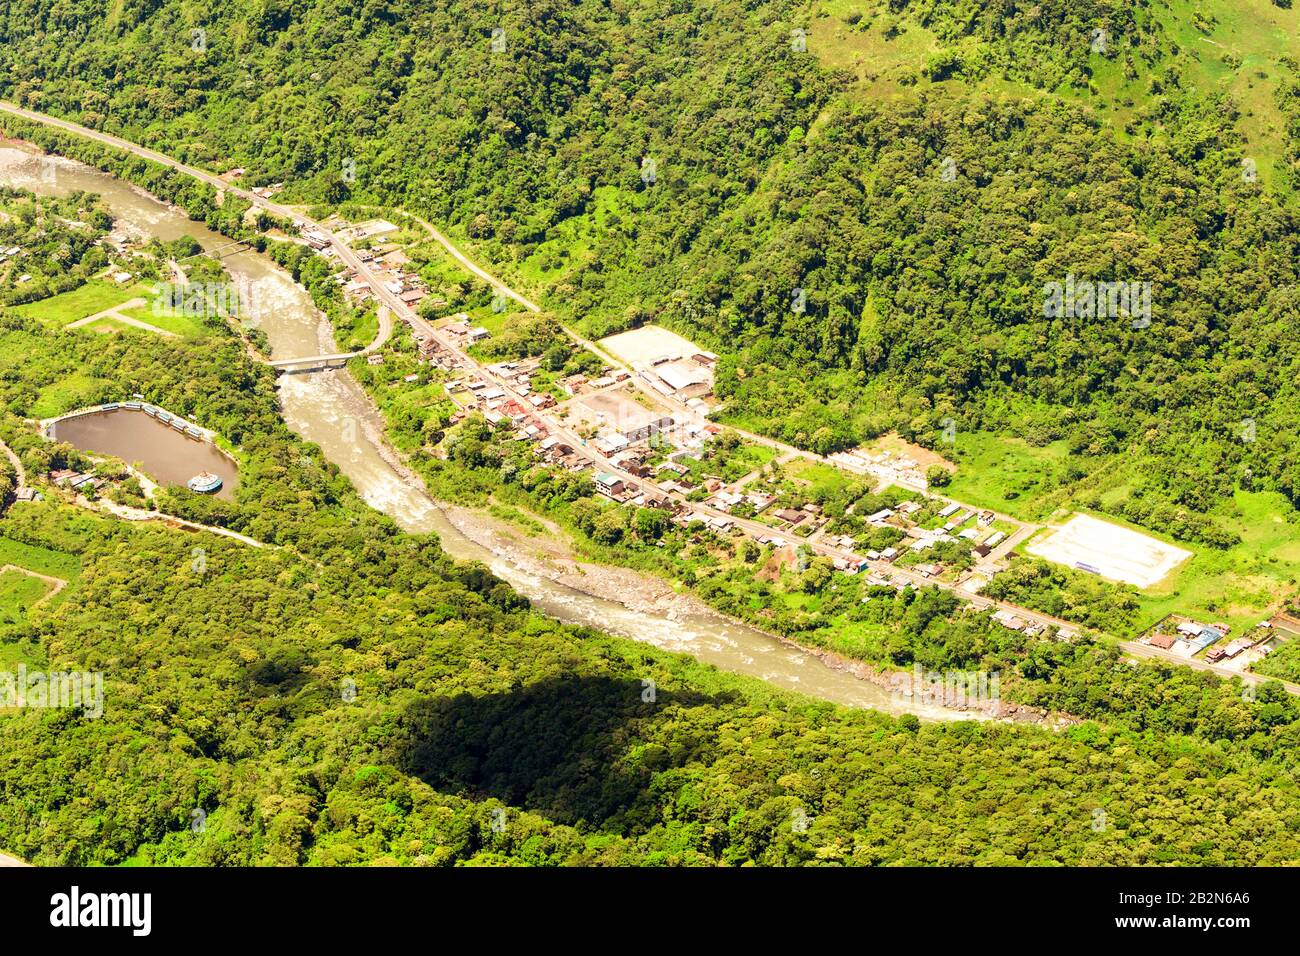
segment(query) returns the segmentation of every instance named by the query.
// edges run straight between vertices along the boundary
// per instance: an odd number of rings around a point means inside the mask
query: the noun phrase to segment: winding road
[[[14,469],[16,474],[16,482],[15,493],[25,490],[27,486],[27,476],[23,465],[19,457],[2,441],[0,441],[0,451],[10,463]]]

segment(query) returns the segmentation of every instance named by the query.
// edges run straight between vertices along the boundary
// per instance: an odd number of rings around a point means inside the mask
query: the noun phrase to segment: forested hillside
[[[0,30],[0,94],[134,138],[213,169],[247,167],[249,183],[286,182],[286,198],[392,202],[450,225],[492,260],[531,280],[556,312],[599,332],[654,318],[724,351],[720,388],[733,420],[824,452],[893,427],[931,444],[943,418],[1039,443],[1068,441],[1084,502],[1159,528],[1180,512],[1210,513],[1235,486],[1274,488],[1300,499],[1300,447],[1295,395],[1295,299],[1296,11],[1269,3],[969,2],[914,0],[676,4],[666,2],[478,5],[298,0],[201,7],[169,1],[147,4],[11,2]],[[1151,322],[1044,316],[1043,287],[1066,279],[1150,283]],[[1222,544],[1223,533],[1206,521],[1201,541]],[[807,310],[791,310],[793,290],[805,290]]]
[[[1270,487],[1300,501],[1294,164],[1300,151],[1295,12],[1265,3],[1070,0],[688,3],[654,0],[507,3],[494,9],[455,0],[242,0],[229,4],[13,0],[0,11],[0,96],[123,135],[220,172],[245,166],[248,184],[286,183],[281,201],[399,205],[445,224],[491,262],[535,283],[549,310],[595,334],[654,319],[717,348],[729,419],[825,452],[890,428],[931,444],[941,421],[1070,448],[1069,483],[1112,482],[1096,506],[1215,545],[1228,543],[1214,516],[1234,487]],[[854,609],[890,632],[866,659],[1005,669],[1032,702],[1085,719],[1064,732],[983,724],[927,725],[818,704],[639,645],[548,621],[484,567],[451,563],[434,538],[403,535],[280,420],[271,376],[222,325],[202,344],[129,334],[87,339],[0,311],[0,434],[36,475],[65,462],[22,421],[74,376],[79,404],[131,394],[202,419],[239,449],[241,482],[234,502],[169,491],[164,509],[251,535],[267,548],[110,521],[58,503],[21,505],[0,520],[0,542],[77,570],[57,601],[0,626],[0,661],[107,673],[105,717],[32,709],[6,714],[0,754],[0,847],[40,863],[467,864],[1285,863],[1300,856],[1296,703],[1273,686],[1250,699],[1212,675],[1125,664],[1105,646],[1021,642],[974,616],[953,622],[936,592]],[[1066,277],[1151,283],[1151,319],[1046,316],[1043,288]],[[154,168],[160,194],[215,224],[235,228],[248,206]],[[1244,15],[1278,28],[1257,48],[1229,50]],[[1018,586],[1048,588],[1029,567]]]

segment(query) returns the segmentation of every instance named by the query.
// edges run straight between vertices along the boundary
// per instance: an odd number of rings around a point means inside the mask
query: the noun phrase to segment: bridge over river
[[[300,374],[344,367],[350,359],[371,354],[383,347],[391,336],[393,329],[392,315],[387,306],[380,304],[378,311],[378,329],[375,339],[364,349],[352,352],[323,354],[305,357],[273,360],[268,363],[275,370],[289,374]]]

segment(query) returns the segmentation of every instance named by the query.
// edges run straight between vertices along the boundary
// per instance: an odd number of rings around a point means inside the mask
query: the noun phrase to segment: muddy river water
[[[344,370],[282,375],[280,393],[283,414],[290,427],[305,440],[313,442],[347,475],[364,499],[411,532],[437,532],[445,550],[456,558],[482,561],[547,614],[562,621],[591,626],[669,650],[688,653],[722,669],[758,677],[778,686],[839,703],[936,719],[962,718],[970,715],[907,700],[763,632],[719,615],[691,600],[678,600],[670,610],[651,613],[632,605],[598,597],[526,569],[461,532],[417,481],[403,471],[384,442],[378,411],[358,384]],[[129,231],[166,240],[192,235],[206,250],[229,245],[229,240],[125,183],[80,163],[38,155],[0,143],[0,184],[25,188],[41,194],[64,195],[78,189],[102,195],[113,216]],[[329,329],[305,291],[265,256],[243,251],[223,258],[234,280],[255,283],[260,295],[261,324],[276,359],[302,357],[336,351]]]

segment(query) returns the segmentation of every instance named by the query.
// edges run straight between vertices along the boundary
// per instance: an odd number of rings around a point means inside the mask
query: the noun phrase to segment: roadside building
[[[625,486],[623,480],[616,475],[609,473],[603,472],[597,474],[594,479],[595,484],[598,491],[611,497],[615,497],[623,493]]]

